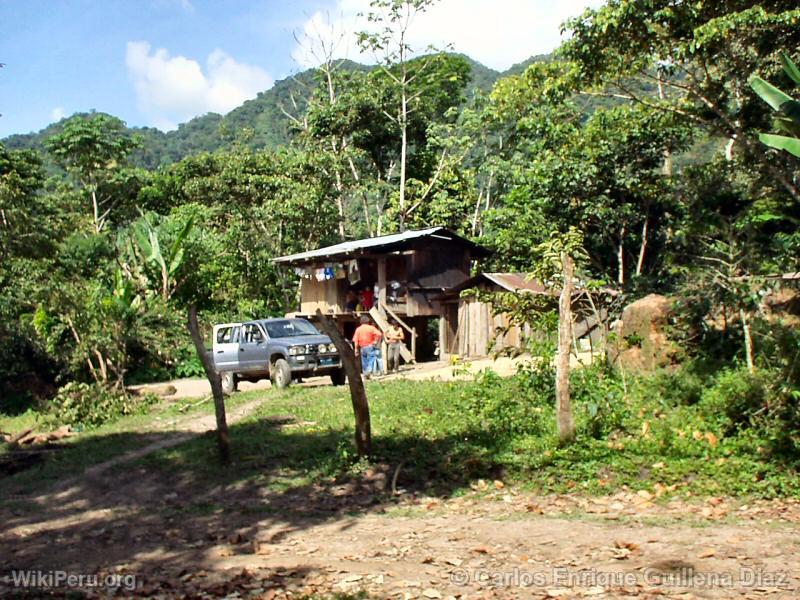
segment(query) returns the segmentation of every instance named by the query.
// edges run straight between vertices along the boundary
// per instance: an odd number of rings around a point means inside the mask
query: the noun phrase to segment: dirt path
[[[447,381],[455,379],[470,379],[479,371],[490,369],[502,376],[509,376],[515,373],[518,365],[531,358],[526,355],[517,357],[481,358],[461,362],[455,367],[448,362],[442,361],[405,365],[400,372],[382,376],[376,379],[382,381],[390,381],[398,379],[419,380],[438,380]],[[169,381],[157,385],[173,385],[177,391],[169,399],[182,399],[200,397],[211,393],[208,381],[203,378],[189,378]],[[267,379],[257,382],[240,382],[239,391],[267,390],[272,386]],[[312,377],[304,379],[302,383],[292,384],[304,387],[312,387],[330,384],[330,377]],[[146,386],[131,386],[135,388],[146,388]]]
[[[216,416],[212,415],[188,416],[168,423],[163,422],[158,427],[140,432],[144,434],[152,433],[156,434],[169,429],[169,436],[157,439],[151,443],[92,466],[75,476],[59,482],[56,487],[45,494],[38,497],[34,501],[45,504],[54,500],[62,500],[71,496],[76,488],[91,482],[96,482],[111,471],[122,468],[126,464],[154,453],[161,450],[177,446],[196,436],[216,429]],[[227,423],[230,425],[244,418],[258,408],[262,401],[255,400],[227,411]]]
[[[138,470],[130,481],[114,487],[103,486],[80,492],[89,503],[82,509],[65,515],[63,507],[45,506],[39,515],[0,514],[6,526],[0,535],[0,573],[12,569],[40,569],[116,576],[136,587],[136,596],[285,598],[304,594],[364,591],[378,598],[720,598],[796,598],[800,593],[800,504],[762,503],[752,507],[736,506],[718,498],[697,506],[676,501],[660,506],[631,493],[594,501],[575,497],[533,498],[505,489],[493,494],[475,492],[459,498],[387,497],[365,483],[278,493],[250,486],[205,491],[202,499],[218,509],[197,512],[198,491],[188,482],[163,480]],[[728,510],[739,515],[733,523],[724,520]],[[0,592],[14,588],[0,577]]]

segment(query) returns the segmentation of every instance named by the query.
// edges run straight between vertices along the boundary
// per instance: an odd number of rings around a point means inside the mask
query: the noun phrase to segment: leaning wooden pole
[[[189,306],[188,327],[198,356],[203,366],[206,376],[210,383],[215,407],[219,456],[221,463],[227,465],[231,463],[229,437],[223,393],[219,375],[214,367],[212,358],[208,354],[199,331],[196,308],[193,304]]]
[[[340,357],[347,376],[356,423],[355,439],[358,456],[365,457],[371,455],[371,428],[369,406],[365,390],[353,348],[345,339],[331,320],[317,308],[316,315],[324,334],[330,338],[336,347]]]
[[[556,395],[557,425],[559,441],[563,444],[572,442],[575,438],[575,428],[571,408],[569,382],[570,358],[570,348],[572,340],[572,326],[571,303],[573,291],[573,283],[574,265],[571,257],[562,251],[561,259],[563,270],[563,285],[559,301],[558,350],[556,365]]]

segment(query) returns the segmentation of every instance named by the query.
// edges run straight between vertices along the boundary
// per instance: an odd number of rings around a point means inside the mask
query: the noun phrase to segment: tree
[[[213,361],[206,350],[199,329],[196,307],[192,304],[189,308],[187,324],[197,355],[201,362],[207,378],[210,384],[214,401],[217,430],[218,454],[220,461],[223,465],[229,465],[231,461],[229,435],[223,393],[219,375],[214,366]]]
[[[576,435],[571,405],[569,384],[570,358],[573,336],[572,332],[573,322],[571,309],[574,289],[575,267],[586,262],[588,256],[583,246],[582,234],[572,226],[566,233],[553,232],[548,240],[538,245],[536,249],[541,258],[532,275],[550,287],[555,287],[554,282],[560,280],[560,286],[558,310],[558,348],[556,358],[556,401],[557,431],[560,443],[567,444],[573,442]]]
[[[672,114],[629,103],[597,109],[585,116],[576,102],[573,67],[562,63],[534,63],[519,77],[507,79],[495,87],[482,117],[496,140],[490,174],[493,183],[494,207],[483,215],[485,234],[504,260],[518,268],[530,269],[537,256],[532,251],[540,240],[547,238],[554,224],[563,230],[580,223],[595,273],[624,286],[646,276],[657,276],[663,262],[669,231],[678,212],[674,178],[663,173],[664,152],[675,153],[685,148],[692,138],[692,128]]]
[[[587,92],[631,101],[678,115],[713,135],[727,139],[726,156],[731,161],[736,154],[771,176],[795,202],[800,201],[800,195],[787,162],[766,157],[758,148],[757,135],[765,116],[746,82],[750,74],[775,69],[782,48],[796,48],[800,43],[800,10],[794,0],[776,0],[766,4],[755,0],[721,0],[677,3],[670,0],[613,0],[598,9],[588,9],[580,16],[567,21],[563,27],[570,35],[560,53],[574,63]],[[657,87],[670,93],[664,98],[658,98]]]
[[[39,193],[44,183],[44,172],[41,160],[36,154],[30,151],[9,151],[0,143],[0,264],[12,254],[29,253],[46,241],[46,236],[42,235],[41,228],[33,226],[38,222],[41,226],[42,212],[46,211]]]
[[[119,202],[118,189],[111,185],[132,151],[140,145],[139,139],[128,135],[123,121],[102,113],[85,116],[76,116],[65,122],[62,131],[48,140],[45,145],[56,161],[66,169],[82,187],[91,199],[93,226],[96,233],[102,232],[110,215]]]
[[[420,64],[418,69],[412,71],[409,67],[409,58],[414,52],[408,41],[412,21],[418,14],[422,13],[433,4],[435,0],[372,0],[370,3],[371,11],[368,15],[368,21],[379,27],[377,32],[362,31],[358,35],[358,40],[362,48],[371,50],[376,56],[383,72],[395,86],[399,96],[399,102],[392,114],[386,113],[397,125],[400,131],[398,222],[400,231],[404,230],[407,213],[406,186],[408,149],[409,116],[414,110],[421,92],[413,93],[411,87],[415,80],[424,73],[428,65],[427,60]]]

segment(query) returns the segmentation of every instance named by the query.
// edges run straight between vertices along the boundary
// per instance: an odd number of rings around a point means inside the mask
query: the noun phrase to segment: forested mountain
[[[254,150],[276,148],[288,144],[291,136],[291,121],[287,114],[298,115],[305,111],[305,105],[319,75],[316,69],[309,69],[277,82],[272,87],[223,116],[215,113],[208,113],[181,124],[176,130],[165,132],[149,127],[131,127],[128,132],[142,137],[142,145],[131,157],[133,164],[148,169],[178,161],[201,152],[211,152],[241,144]],[[463,58],[470,66],[471,79],[466,89],[466,98],[471,97],[476,89],[487,94],[498,79],[511,73],[517,73],[530,63],[547,57],[533,57],[501,74],[464,55],[455,55]],[[66,118],[35,133],[12,135],[1,141],[7,148],[44,150],[44,141],[60,132]],[[337,70],[366,72],[374,68],[346,60],[338,63]]]

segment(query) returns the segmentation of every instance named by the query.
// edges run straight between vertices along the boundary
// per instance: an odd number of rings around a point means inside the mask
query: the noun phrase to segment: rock
[[[800,327],[800,291],[788,288],[784,288],[779,290],[772,292],[764,297],[763,302],[764,311],[770,321],[781,321],[786,325],[792,327]]]
[[[628,369],[647,371],[665,367],[675,364],[679,351],[678,346],[668,338],[666,331],[672,312],[672,301],[667,297],[655,294],[651,294],[630,304],[624,309],[621,319],[614,324],[613,330],[616,336],[614,343],[609,344],[609,358],[612,364]]]
[[[176,394],[177,390],[173,384],[147,384],[145,385],[137,386],[128,388],[128,391],[135,396],[142,396],[148,394],[153,394],[162,397],[171,396]]]

